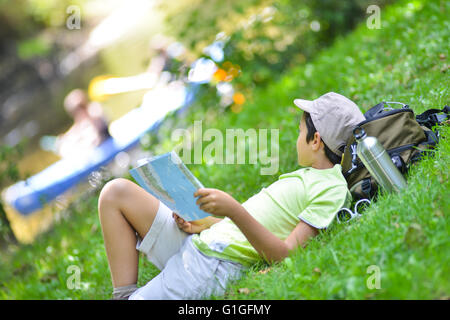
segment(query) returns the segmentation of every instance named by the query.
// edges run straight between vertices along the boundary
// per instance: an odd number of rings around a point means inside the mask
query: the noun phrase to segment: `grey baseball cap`
[[[333,92],[329,92],[314,100],[295,99],[294,104],[301,109],[309,113],[314,124],[325,144],[338,156],[342,156],[343,152],[339,148],[346,144],[352,133],[352,131],[357,124],[366,119],[357,105],[352,101],[344,96]]]

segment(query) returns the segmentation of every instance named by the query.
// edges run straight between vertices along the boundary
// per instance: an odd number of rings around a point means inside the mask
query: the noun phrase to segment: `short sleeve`
[[[326,228],[331,224],[337,213],[341,208],[349,202],[351,202],[351,196],[346,186],[339,185],[327,189],[326,191],[322,192],[312,199],[306,207],[298,216],[299,219],[312,226],[318,229],[322,229]]]

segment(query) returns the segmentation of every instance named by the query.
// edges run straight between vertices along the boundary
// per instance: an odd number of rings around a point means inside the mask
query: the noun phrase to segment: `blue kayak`
[[[110,124],[111,137],[87,154],[74,158],[63,158],[32,177],[8,187],[2,194],[4,201],[22,215],[28,215],[43,208],[44,205],[50,202],[88,177],[90,173],[99,169],[113,160],[118,153],[132,148],[138,144],[142,136],[147,132],[156,131],[168,113],[175,111],[179,113],[184,111],[194,100],[199,84],[194,83],[183,87],[175,93],[171,92],[159,92],[151,93],[146,102],[145,97],[141,106],[131,111],[119,119]],[[158,97],[153,96],[159,93]]]

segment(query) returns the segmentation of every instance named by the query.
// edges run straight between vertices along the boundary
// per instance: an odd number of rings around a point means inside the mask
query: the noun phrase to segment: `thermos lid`
[[[367,135],[364,129],[358,126],[353,129],[353,134],[355,138],[358,143],[358,156],[365,158],[367,162],[375,161],[375,159],[382,155],[385,151],[384,147],[379,142],[376,137],[371,136],[367,136]]]
[[[353,134],[354,136],[357,141],[365,137],[366,135],[366,133],[364,129],[358,126],[356,126],[353,130]]]

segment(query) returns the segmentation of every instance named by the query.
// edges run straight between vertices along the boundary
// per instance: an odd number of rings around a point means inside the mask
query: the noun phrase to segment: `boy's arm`
[[[280,239],[262,225],[248,213],[241,204],[230,217],[243,233],[252,245],[263,258],[270,263],[283,260],[288,256],[290,252],[296,249],[299,245],[303,245],[311,237],[317,235],[318,231],[314,228],[302,221],[300,221],[288,237],[284,241]]]
[[[309,238],[314,236],[319,232],[315,229],[301,220],[285,241],[281,240],[267,229],[249,214],[243,206],[233,198],[225,192],[215,189],[206,189],[204,188],[197,191],[193,196],[200,196],[197,202],[203,210],[219,216],[227,216],[236,224],[256,250],[263,258],[269,262],[281,261],[288,256],[290,252],[299,246],[305,244]]]

